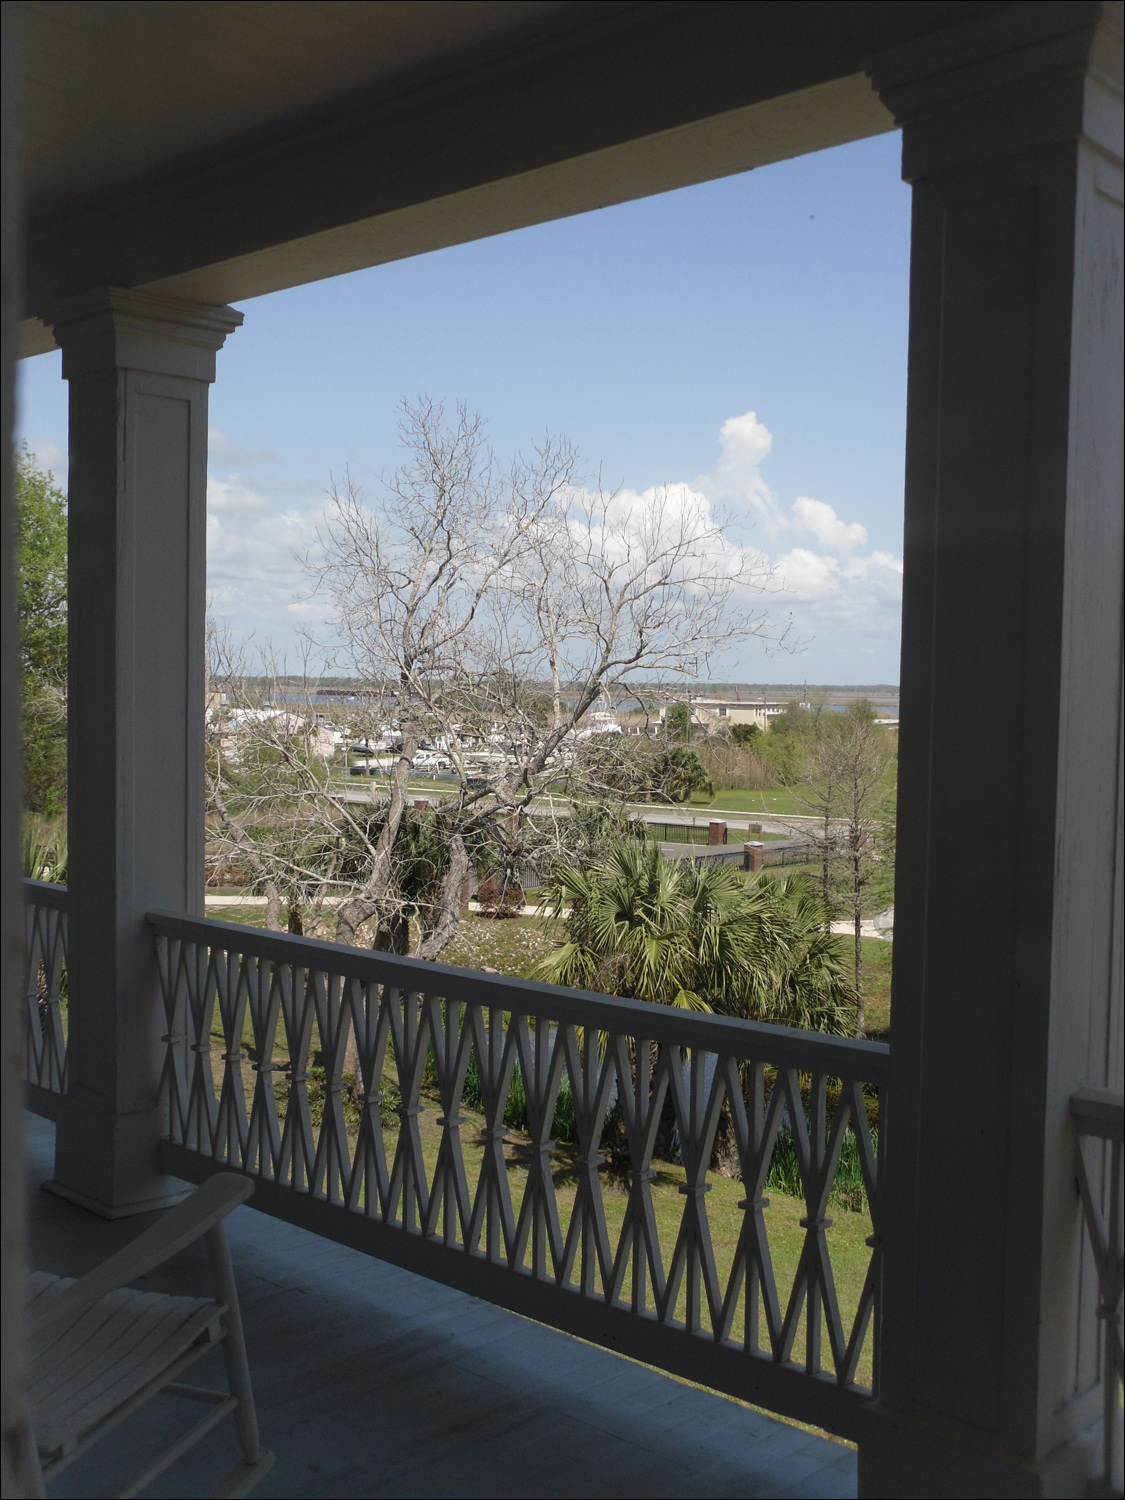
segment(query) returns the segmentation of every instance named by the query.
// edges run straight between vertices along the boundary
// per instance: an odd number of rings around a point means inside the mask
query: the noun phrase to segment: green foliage
[[[821,716],[817,711],[804,707],[792,700],[786,704],[784,711],[770,720],[769,735],[781,739],[795,739],[807,742],[815,737],[818,723]]]
[[[607,848],[624,839],[645,837],[645,825],[634,820],[623,806],[579,795],[570,802],[567,817],[559,820],[569,857],[577,864],[584,865],[599,857]]]
[[[847,1035],[853,1020],[854,995],[848,978],[846,946],[827,931],[823,906],[815,889],[801,878],[748,881],[733,867],[665,861],[657,848],[618,846],[587,870],[559,866],[551,879],[556,910],[570,907],[566,941],[539,964],[540,977],[556,984]]]
[[[560,1144],[574,1147],[580,1144],[572,1087],[568,1076],[565,1072],[560,1080],[550,1136]],[[504,1115],[504,1124],[514,1130],[527,1133],[530,1129],[530,1119],[522,1070],[517,1062],[513,1069]],[[463,1103],[467,1108],[484,1111],[484,1102],[475,1050],[470,1054],[462,1096]],[[613,1110],[607,1111],[602,1136],[612,1128]]]
[[[403,809],[392,852],[397,911],[392,918],[380,922],[374,946],[403,954],[410,952],[410,919],[420,916],[424,919],[441,897],[443,879],[449,867],[449,845],[434,813]],[[352,826],[342,825],[338,834],[339,854],[335,879],[355,888],[363,887],[369,876],[371,853],[387,820],[388,804],[383,803],[365,817],[361,815]]]
[[[739,724],[730,725],[730,737],[735,744],[739,746],[753,745],[762,738],[761,726],[755,723]]]
[[[848,1211],[861,1212],[867,1208],[866,1191],[858,1145],[854,1132],[849,1126],[845,1131],[829,1202]],[[796,1198],[805,1198],[792,1130],[787,1118],[779,1130],[766,1181],[766,1187]],[[872,1141],[877,1153],[878,1141],[877,1131],[872,1130]]]
[[[653,763],[651,779],[651,795],[657,800],[685,804],[695,792],[708,797],[715,795],[713,781],[697,752],[685,745],[666,747],[658,752]]]
[[[770,721],[768,732],[762,736],[755,748],[770,764],[778,781],[787,782],[797,779],[804,773],[809,748],[816,738],[819,715],[790,701],[783,712]]]
[[[16,457],[16,487],[18,522],[18,555],[17,597],[20,626],[21,665],[26,675],[65,680],[67,656],[67,528],[66,497],[53,481],[53,476],[39,467],[34,455],[25,450]]]
[[[65,883],[67,876],[68,850],[67,833],[65,825],[52,833],[30,821],[25,825],[22,848],[22,875],[26,878],[60,884]]]
[[[443,879],[449,863],[448,846],[441,834],[433,813],[416,811],[408,806],[403,811],[394,845],[396,884],[403,899],[412,906],[423,904]],[[336,836],[340,841],[339,879],[349,885],[362,885],[368,877],[369,849],[374,846],[386,822],[387,808],[385,804],[375,806],[366,816],[353,814],[356,826],[354,830],[342,824]]]
[[[66,797],[67,566],[66,497],[26,449],[16,456],[17,558],[17,603],[19,619],[21,663],[21,713],[24,747],[25,799],[30,810],[52,814],[62,810]]]
[[[686,744],[629,740],[620,737],[600,736],[583,746],[577,781],[577,801],[602,802],[608,794],[628,800],[650,800],[668,803],[684,803],[695,793],[714,795],[713,781],[700,755]]]
[[[309,1065],[306,1074],[306,1093],[310,1122],[315,1130],[320,1130],[328,1097],[327,1069],[321,1064]],[[357,1091],[355,1075],[344,1072],[341,1078],[346,1087],[339,1095],[346,1129],[353,1135],[358,1132],[362,1117],[362,1099]],[[401,1097],[397,1086],[383,1079],[380,1102],[380,1122],[385,1125],[399,1125],[398,1111],[401,1106]],[[274,1076],[274,1088],[279,1121],[284,1122],[292,1089],[290,1075],[278,1071]]]
[[[804,781],[792,789],[817,818],[821,887],[824,899],[858,926],[868,901],[868,889],[877,874],[882,891],[893,891],[895,808],[891,735],[876,723],[874,710],[867,700],[856,700],[841,714],[825,714],[817,726],[816,738],[808,748]],[[857,934],[853,941],[853,982],[857,997],[856,1035],[864,1034],[865,1018],[862,946]]]
[[[692,725],[690,707],[685,703],[675,703],[668,706],[665,717],[665,735],[668,742],[675,744],[685,744],[691,741],[692,733]]]

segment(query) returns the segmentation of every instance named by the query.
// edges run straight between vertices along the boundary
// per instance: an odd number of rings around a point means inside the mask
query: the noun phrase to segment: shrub
[[[845,1132],[829,1202],[846,1211],[861,1212],[867,1208],[866,1190],[860,1158],[858,1142],[852,1129],[848,1127]],[[805,1192],[801,1179],[796,1148],[790,1124],[786,1116],[779,1130],[766,1181],[766,1187],[793,1197],[804,1198]],[[876,1154],[878,1149],[877,1132],[872,1131],[872,1140]]]

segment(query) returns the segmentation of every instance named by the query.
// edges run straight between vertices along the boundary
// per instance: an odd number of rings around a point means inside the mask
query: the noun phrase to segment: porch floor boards
[[[228,1220],[263,1442],[276,1455],[276,1466],[254,1494],[263,1497],[460,1496],[742,1496],[853,1497],[856,1493],[855,1451],[690,1386],[242,1206]],[[58,1274],[80,1275],[139,1233],[154,1215],[108,1223],[39,1189],[52,1173],[54,1126],[29,1116],[28,1161],[32,1185],[32,1266]],[[74,1496],[112,1493],[198,1415],[189,1404],[161,1396],[60,1477],[48,1494]],[[194,1496],[207,1492],[237,1456],[232,1423],[226,1422],[154,1485],[154,1496]],[[199,1244],[144,1281],[153,1290],[197,1294],[210,1288],[206,1249]],[[196,1366],[193,1382],[223,1381],[220,1354]]]

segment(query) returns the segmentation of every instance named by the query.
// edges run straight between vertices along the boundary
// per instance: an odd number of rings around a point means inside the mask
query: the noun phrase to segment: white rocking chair
[[[210,1405],[209,1413],[120,1493],[134,1497],[229,1414],[233,1413],[243,1457],[215,1490],[217,1496],[246,1496],[273,1465],[273,1455],[261,1448],[228,1240],[222,1220],[254,1191],[251,1181],[224,1172],[213,1177],[131,1243],[78,1281],[41,1272],[31,1274],[29,1291],[30,1387],[31,1415],[44,1481],[50,1481],[120,1422],[161,1391]],[[215,1277],[215,1297],[197,1298],[131,1290],[127,1285],[158,1266],[206,1234]],[[178,1377],[222,1340],[230,1392],[181,1384]]]

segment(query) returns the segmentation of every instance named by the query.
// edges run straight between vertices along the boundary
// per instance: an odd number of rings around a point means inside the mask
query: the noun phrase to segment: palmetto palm
[[[551,982],[690,1008],[847,1034],[854,1004],[843,946],[824,931],[824,912],[815,890],[802,879],[749,881],[732,867],[666,861],[657,849],[619,844],[588,869],[557,867],[552,881],[555,911],[570,907],[566,941],[542,962],[539,973]]]

